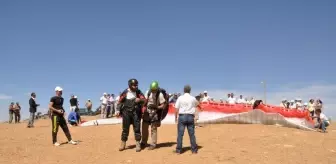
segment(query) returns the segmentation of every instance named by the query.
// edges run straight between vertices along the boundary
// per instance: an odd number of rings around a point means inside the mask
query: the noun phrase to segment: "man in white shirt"
[[[203,95],[204,95],[202,99],[202,102],[209,102],[211,100],[209,96],[208,95],[207,91],[204,91]]]
[[[296,109],[296,104],[294,100],[291,100],[290,103],[289,108],[292,109]]]
[[[107,94],[108,93],[104,93],[102,97],[100,99],[101,105],[101,109],[100,107],[101,111],[101,117],[102,119],[106,118],[106,110],[108,101]]]
[[[246,104],[246,102],[244,98],[243,99],[243,95],[240,95],[240,97],[237,102],[239,104]]]
[[[296,98],[295,102],[296,100],[295,104],[296,102],[296,109],[299,110],[303,110],[303,108],[302,99],[300,98]]]
[[[179,154],[181,153],[182,149],[182,144],[185,127],[187,127],[191,145],[191,149],[193,154],[197,154],[198,150],[195,134],[195,123],[194,121],[196,109],[198,104],[199,104],[195,97],[194,97],[190,95],[191,89],[192,88],[188,85],[187,84],[184,88],[184,95],[180,96],[177,100],[175,104],[176,111],[175,114],[175,121],[178,125],[178,131],[177,144],[175,152]]]
[[[253,105],[254,104],[256,100],[253,98],[255,97],[251,97],[250,101],[249,102],[250,105]]]
[[[231,93],[229,98],[227,100],[228,103],[231,104],[236,104],[237,103],[235,97],[234,99],[234,95],[235,94]]]
[[[321,109],[316,109],[315,112],[316,116],[311,117],[313,118],[317,118],[318,123],[315,126],[315,128],[321,129],[324,134],[326,131],[326,126],[327,128],[330,124],[329,120],[324,113],[321,112]]]
[[[115,103],[116,99],[115,101],[115,95],[113,94],[112,93],[110,99],[109,97],[109,102],[111,102],[111,118],[115,113]]]

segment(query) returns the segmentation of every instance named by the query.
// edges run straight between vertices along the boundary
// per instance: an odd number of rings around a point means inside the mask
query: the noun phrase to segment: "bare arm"
[[[61,111],[53,107],[53,104],[55,103],[51,102],[49,104],[49,110],[52,112],[61,113]]]

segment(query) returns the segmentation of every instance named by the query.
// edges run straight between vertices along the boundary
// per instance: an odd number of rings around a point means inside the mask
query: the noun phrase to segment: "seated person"
[[[316,108],[315,113],[316,116],[311,117],[313,118],[317,118],[317,125],[316,123],[315,128],[321,129],[323,133],[324,132],[325,134],[326,130],[326,126],[327,128],[330,124],[329,120],[328,119],[325,114],[321,112],[321,109],[317,109]]]
[[[70,112],[68,116],[68,120],[69,124],[73,125],[78,126],[78,125],[80,122],[80,117],[78,113],[79,109],[78,111],[78,107],[75,111]]]

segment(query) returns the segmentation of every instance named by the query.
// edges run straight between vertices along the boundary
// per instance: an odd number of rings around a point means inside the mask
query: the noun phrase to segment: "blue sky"
[[[88,98],[92,99],[96,107],[102,92],[117,93],[127,87],[127,79],[134,77],[138,79],[144,91],[152,80],[158,80],[161,86],[172,92],[181,91],[184,84],[192,84],[194,93],[205,90],[216,98],[224,97],[228,91],[262,98],[263,90],[260,81],[267,80],[267,102],[278,104],[281,98],[301,97],[305,99],[318,97],[324,100],[327,114],[336,116],[336,104],[333,99],[336,95],[336,78],[329,75],[335,71],[336,51],[336,2],[331,0],[319,1],[308,0],[256,1],[202,1],[198,0],[168,1],[149,0],[145,1],[90,1],[86,0],[60,1],[25,1],[5,0],[0,2],[0,53],[2,61],[0,68],[1,77],[0,84],[0,120],[7,120],[8,105],[12,100],[21,102],[24,117],[28,115],[28,94],[33,91],[37,93],[37,100],[41,105],[40,110],[45,110],[50,98],[54,93],[54,88],[58,85],[64,88],[64,96],[67,100],[72,93],[78,95],[81,105]],[[69,103],[64,105],[68,109]]]

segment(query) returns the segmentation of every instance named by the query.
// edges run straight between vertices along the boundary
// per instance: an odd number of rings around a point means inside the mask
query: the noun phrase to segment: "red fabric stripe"
[[[251,110],[253,110],[251,105],[234,104],[218,103],[212,103],[204,102],[200,104],[202,112],[203,111],[213,112],[224,113],[238,113],[247,112]],[[307,110],[303,111],[295,110],[290,110],[283,108],[275,106],[259,104],[258,108],[266,113],[278,113],[285,117],[292,118],[304,118],[309,121],[312,122],[312,120]],[[169,104],[169,109],[168,113],[171,114],[175,113],[175,108],[173,104]]]

